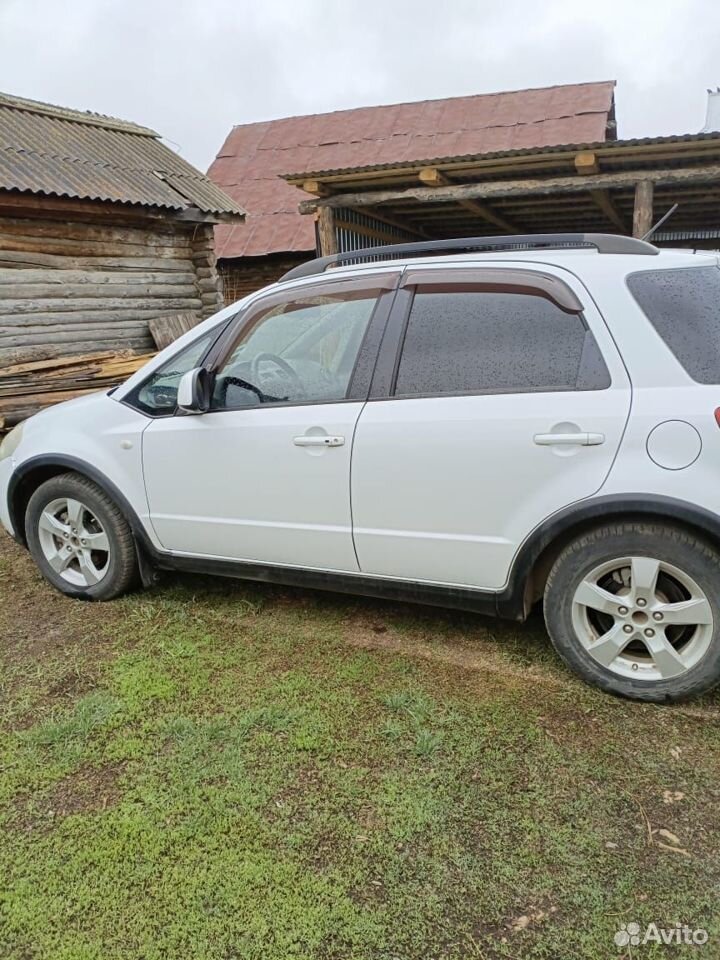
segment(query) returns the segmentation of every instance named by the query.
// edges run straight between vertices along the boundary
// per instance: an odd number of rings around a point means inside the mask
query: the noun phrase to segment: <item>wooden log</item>
[[[80,328],[61,330],[52,333],[52,343],[57,345],[68,343],[82,344],[86,350],[89,345],[104,345],[102,341],[109,341],[126,345],[130,343],[147,348],[153,344],[148,328],[143,324],[141,328],[134,328],[124,331],[122,325],[114,325],[103,328],[96,328],[90,331]],[[47,329],[43,328],[41,333],[23,333],[3,338],[0,342],[0,348],[4,350],[14,348],[41,345],[48,341]]]
[[[324,188],[322,184],[319,181],[311,179],[307,179],[302,182],[301,190],[314,195],[322,195]]]
[[[438,169],[434,167],[424,167],[419,170],[418,175],[418,180],[423,184],[430,187],[436,187],[444,185],[447,185],[448,181]]]
[[[596,154],[591,151],[580,151],[575,155],[574,163],[577,173],[583,175],[597,174],[601,171]]]
[[[2,309],[2,302],[22,296],[33,299],[60,299],[109,298],[157,297],[161,298],[174,297],[192,297],[197,294],[196,284],[188,283],[175,283],[170,281],[162,283],[107,283],[95,285],[91,283],[65,283],[61,281],[54,283],[0,283],[0,309]]]
[[[652,180],[644,180],[637,183],[635,193],[635,197],[633,217],[633,236],[636,238],[642,238],[648,233],[652,226],[653,218],[653,184]]]
[[[170,297],[163,298],[162,302],[150,296],[64,298],[52,297],[46,298],[10,299],[0,300],[0,312],[14,314],[30,314],[46,312],[87,311],[98,309],[128,309],[154,307],[157,311],[174,312],[199,309],[201,302],[199,296]]]
[[[146,300],[143,305],[129,310],[113,309],[105,310],[101,308],[88,311],[77,310],[49,312],[40,312],[29,315],[13,313],[0,313],[0,326],[7,328],[25,327],[28,323],[51,327],[70,323],[117,322],[131,321],[137,319],[147,320],[157,316],[172,315],[178,311],[172,310],[163,310],[164,300]],[[0,300],[0,310],[3,304]],[[200,303],[205,302],[201,297]]]
[[[324,207],[319,211],[318,220],[318,236],[321,256],[331,255],[337,252],[337,239],[333,212],[330,208]]]
[[[77,323],[72,321],[65,324],[49,327],[45,325],[36,325],[31,322],[24,326],[6,327],[0,325],[0,345],[12,344],[19,337],[25,338],[33,336],[39,342],[43,340],[55,341],[60,335],[71,334],[78,339],[85,338],[92,341],[96,335],[101,336],[111,332],[113,337],[122,336],[128,333],[135,335],[140,335],[148,331],[148,319],[133,319],[124,321],[118,321],[114,320],[96,323],[88,322]]]
[[[463,184],[432,188],[424,187],[335,194],[328,197],[301,201],[299,207],[300,213],[313,213],[327,207],[333,208],[351,206],[365,207],[379,204],[411,199],[423,204],[447,203],[469,198],[488,199],[518,196],[535,196],[576,193],[592,189],[609,189],[632,186],[641,181],[651,180],[658,186],[682,185],[697,183],[709,183],[720,179],[720,164],[709,164],[696,167],[622,171],[579,177],[575,175],[571,176],[509,180]]]
[[[190,286],[195,282],[195,270],[180,273],[173,271],[152,271],[130,270],[120,272],[116,270],[38,269],[14,269],[0,267],[0,288],[7,285],[48,284],[67,286],[89,284],[101,286],[108,285],[157,284]]]
[[[74,344],[41,344],[18,348],[7,348],[0,345],[0,369],[7,365],[45,358],[76,355],[86,353],[88,346],[87,341]],[[102,345],[105,350],[130,351],[138,353],[146,352],[149,345],[146,339],[136,344],[134,338],[128,339],[117,339],[113,341],[104,341]]]
[[[143,245],[151,244],[155,246],[164,245],[174,248],[182,247],[189,249],[192,242],[190,232],[172,227],[162,229],[155,225],[151,228],[84,223],[76,220],[50,220],[2,216],[0,220],[2,232],[23,234],[33,237],[58,237],[64,239],[94,240],[104,242],[131,243]]]
[[[147,244],[100,243],[78,240],[64,240],[49,238],[42,241],[42,252],[57,255],[96,256],[150,256],[160,259],[188,259],[188,249],[165,247],[157,247]],[[33,253],[37,251],[39,244],[38,238],[30,236],[26,237],[4,235],[0,223],[0,249]]]
[[[81,257],[42,253],[36,251],[30,252],[0,249],[0,268],[19,270],[42,268],[52,270],[105,270],[139,272],[159,272],[193,274],[195,269],[191,259],[177,259],[136,256],[91,256]]]

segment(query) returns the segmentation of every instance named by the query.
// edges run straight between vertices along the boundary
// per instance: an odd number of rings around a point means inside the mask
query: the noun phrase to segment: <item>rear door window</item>
[[[428,286],[417,287],[410,312],[396,380],[395,396],[553,392],[558,391],[604,389],[610,386],[610,376],[598,347],[581,314],[564,310],[556,303],[542,296],[510,292],[491,292],[468,285]]]
[[[668,270],[645,271],[629,275],[627,282],[631,293],[657,332],[692,379],[701,384],[720,384],[720,269],[716,265]]]

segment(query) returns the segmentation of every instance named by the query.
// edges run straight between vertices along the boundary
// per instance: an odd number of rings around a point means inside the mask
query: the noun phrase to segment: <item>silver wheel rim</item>
[[[576,635],[589,655],[604,668],[621,677],[650,682],[676,679],[694,667],[706,655],[711,643],[714,629],[712,609],[705,593],[687,573],[668,563],[649,557],[633,556],[615,559],[597,566],[586,575],[575,591],[572,607],[572,620]]]
[[[41,513],[38,523],[39,543],[44,556],[51,568],[64,580],[73,586],[90,587],[100,582],[107,573],[110,560],[110,544],[105,530],[95,514],[81,501],[70,498],[59,498],[48,503]]]

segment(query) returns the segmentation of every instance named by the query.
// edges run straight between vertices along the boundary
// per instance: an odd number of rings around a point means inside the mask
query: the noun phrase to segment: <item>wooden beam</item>
[[[470,211],[482,219],[504,230],[510,234],[520,232],[516,227],[507,220],[498,215],[487,206],[472,199],[458,201],[459,205],[465,209]],[[452,186],[452,181],[442,172],[434,167],[425,167],[419,171],[418,178],[424,185],[432,187]]]
[[[570,176],[461,184],[431,188],[425,187],[410,187],[404,190],[371,191],[348,194],[337,194],[324,198],[302,201],[299,206],[300,213],[313,213],[318,208],[351,206],[364,207],[404,200],[414,200],[428,204],[451,203],[466,199],[492,199],[519,196],[535,196],[578,193],[593,189],[609,189],[627,187],[643,181],[652,181],[657,186],[681,186],[685,184],[708,183],[720,180],[720,163],[707,166],[650,170],[625,171],[580,177]]]
[[[303,180],[299,185],[303,191],[307,192],[307,193],[319,196],[323,196],[327,194],[327,188],[317,180],[313,179]]]
[[[635,194],[635,200],[633,218],[633,236],[637,238],[641,238],[651,229],[653,218],[653,180],[644,180],[637,183]]]
[[[329,207],[323,207],[318,212],[318,226],[319,254],[323,256],[334,254],[338,252],[337,239],[335,227],[335,218],[333,209]]]
[[[435,187],[447,185],[449,182],[445,176],[435,167],[426,167],[419,170],[418,175],[420,182],[427,186]]]
[[[598,208],[604,213],[608,220],[624,234],[628,232],[626,224],[618,212],[610,197],[608,190],[595,189],[590,191],[590,195]]]
[[[596,154],[591,151],[579,151],[576,155],[574,160],[576,172],[582,175],[598,174],[600,171],[600,167],[598,163]]]

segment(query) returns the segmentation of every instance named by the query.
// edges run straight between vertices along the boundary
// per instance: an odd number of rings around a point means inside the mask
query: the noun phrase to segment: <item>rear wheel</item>
[[[545,620],[554,646],[566,663],[583,679],[613,693],[648,701],[677,700],[698,694],[720,683],[720,609],[716,600],[720,586],[720,559],[712,547],[680,528],[655,524],[625,522],[601,527],[575,540],[557,557],[545,589]]]
[[[132,532],[122,513],[101,488],[86,478],[74,473],[67,473],[44,482],[30,498],[26,514],[26,533],[29,550],[45,578],[65,595],[83,599],[106,600],[119,596],[131,586],[137,574],[137,560]]]

